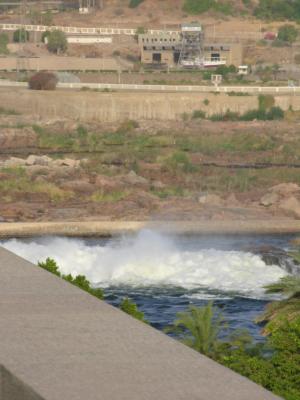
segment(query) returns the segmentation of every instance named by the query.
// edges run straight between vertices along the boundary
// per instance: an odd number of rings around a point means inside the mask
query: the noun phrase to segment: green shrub
[[[278,31],[278,40],[289,43],[291,43],[295,42],[298,36],[298,30],[292,25],[288,25],[288,24],[280,27]]]
[[[42,42],[44,43],[46,42],[46,38],[48,39],[51,33],[51,32],[47,30],[43,32],[41,38]]]
[[[144,314],[143,312],[139,311],[137,306],[134,302],[130,301],[131,300],[127,298],[123,299],[123,300],[120,305],[120,309],[124,312],[139,320],[143,322],[148,323],[145,319]]]
[[[194,110],[192,114],[192,119],[205,119],[206,115],[206,113],[204,111],[200,110]]]
[[[72,284],[76,286],[94,296],[100,299],[103,299],[103,293],[102,289],[98,288],[92,288],[90,283],[84,275],[77,275],[74,279],[71,274],[67,275],[62,275],[59,270],[59,267],[54,259],[48,258],[43,262],[38,262],[38,266],[57,276],[62,278]]]
[[[131,8],[135,8],[139,6],[144,0],[130,0],[129,7]]]
[[[209,71],[204,71],[202,74],[203,81],[204,80],[211,80],[211,75],[212,77],[213,72]]]
[[[264,120],[267,120],[266,113],[264,110],[259,109],[257,110],[250,110],[244,113],[239,119],[243,121]]]
[[[284,112],[281,108],[276,106],[277,107],[272,107],[267,113],[267,120],[280,120],[284,118]]]
[[[193,172],[195,171],[195,167],[191,162],[188,156],[188,155],[183,152],[179,151],[178,151],[174,153],[170,156],[170,157],[166,159],[165,164],[166,168],[171,172],[175,173],[177,170],[177,172],[182,171],[187,173],[188,172]]]
[[[235,66],[233,65],[228,66],[224,65],[220,65],[222,66],[217,67],[215,71],[215,73],[221,75],[225,78],[231,73],[236,73],[237,70]]]
[[[147,33],[147,29],[141,26],[136,29],[136,34],[138,35]]]
[[[254,11],[254,15],[261,18],[268,19],[278,19],[285,20],[283,19],[298,20],[300,16],[299,4],[298,0],[259,0],[259,4]]]
[[[48,42],[47,47],[49,51],[57,54],[62,53],[63,53],[67,50],[68,44],[67,39],[65,33],[59,30],[53,30],[48,36]]]
[[[215,0],[185,0],[183,7],[183,10],[188,13],[191,14],[200,14],[207,11],[211,8],[212,8],[215,3]]]
[[[29,41],[29,32],[22,28],[15,31],[13,35],[13,41],[16,43],[24,43],[28,41]]]
[[[51,273],[60,277],[61,275],[59,271],[59,268],[57,264],[54,260],[50,258],[46,258],[45,262],[38,262],[38,266],[46,270]]]
[[[99,299],[103,299],[104,295],[102,289],[98,288],[92,288],[90,283],[84,275],[77,275],[74,279],[71,274],[67,275],[63,275],[62,278],[72,284],[76,286],[94,296],[98,298]]]
[[[7,46],[9,42],[9,38],[8,38],[7,34],[3,33],[0,33],[0,54],[8,54],[9,52]]]
[[[265,346],[257,345],[251,348],[241,348],[237,350],[232,350],[221,357],[219,361],[226,366],[241,374],[287,400],[300,400],[300,386],[299,382],[300,370],[300,318],[293,322],[286,321],[285,324],[270,335]]]
[[[238,113],[227,110],[226,113],[222,114],[213,114],[210,118],[210,120],[215,122],[220,121],[238,121],[240,117]]]
[[[219,12],[226,15],[230,15],[233,12],[231,4],[227,2],[221,2],[217,0],[185,0],[183,7],[184,11],[190,14],[194,14],[195,15],[203,13],[212,9],[213,10],[217,12]]]
[[[274,96],[270,95],[259,95],[258,99],[259,103],[259,110],[266,111],[270,109],[270,108],[274,106],[275,102]]]
[[[285,47],[287,46],[287,42],[277,39],[275,39],[272,43],[272,47]]]

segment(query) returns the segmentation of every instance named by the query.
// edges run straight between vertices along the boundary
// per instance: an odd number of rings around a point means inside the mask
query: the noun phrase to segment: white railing
[[[130,91],[175,92],[182,92],[207,93],[211,92],[228,93],[233,92],[255,94],[265,93],[280,94],[300,94],[300,87],[280,87],[236,86],[221,86],[217,87],[213,86],[201,86],[171,85],[150,85],[128,84],[116,84],[94,83],[59,83],[57,88],[66,89],[89,89],[93,90]],[[0,80],[0,87],[26,87],[28,86],[26,82],[17,82],[5,80]]]
[[[77,27],[55,26],[34,25],[10,24],[6,24],[2,23],[0,26],[0,30],[9,31],[14,31],[22,28],[28,31],[37,32],[41,32],[57,30],[61,30],[67,34],[90,35],[126,35],[131,36],[136,35],[138,29],[128,28],[119,28],[97,27]],[[180,31],[174,30],[149,30],[146,32],[153,34],[161,34],[166,33],[174,35],[178,35]]]

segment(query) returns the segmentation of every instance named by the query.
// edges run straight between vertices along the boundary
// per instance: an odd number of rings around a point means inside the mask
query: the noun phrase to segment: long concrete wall
[[[24,58],[10,57],[0,57],[0,70],[13,71],[19,70],[36,71],[44,70],[55,71],[90,71],[113,70],[118,71],[120,67],[117,61],[113,58],[93,58],[71,57],[45,56],[47,57],[28,57]]]
[[[255,384],[227,369],[156,330],[86,293],[63,280],[0,248],[0,365],[4,365],[0,379],[0,390],[1,400],[166,400],[274,400],[279,398]]]
[[[68,118],[80,121],[94,121],[115,122],[127,119],[164,120],[181,120],[183,113],[190,113],[194,110],[203,109],[208,115],[225,112],[229,110],[241,113],[258,107],[258,96],[229,96],[225,94],[175,93],[134,93],[130,92],[106,93],[62,90],[50,92],[32,91],[16,88],[0,88],[0,107],[13,109],[23,114],[32,115],[33,123],[41,119],[51,119]],[[300,96],[275,96],[276,103],[286,110],[291,106],[296,110],[300,110]],[[205,107],[204,100],[209,99],[209,105]]]

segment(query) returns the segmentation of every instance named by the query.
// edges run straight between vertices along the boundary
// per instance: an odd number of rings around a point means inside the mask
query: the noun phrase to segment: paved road
[[[211,86],[201,86],[193,85],[195,86],[175,85],[150,85],[128,84],[81,83],[59,83],[57,87],[61,89],[72,89],[74,90],[87,89],[103,91],[130,91],[153,92],[192,92],[207,93],[212,92],[229,93],[233,93],[264,94],[300,94],[300,87],[275,87],[253,86],[221,86],[217,87]],[[2,80],[0,80],[0,87],[26,87],[28,86],[26,82],[17,82]]]

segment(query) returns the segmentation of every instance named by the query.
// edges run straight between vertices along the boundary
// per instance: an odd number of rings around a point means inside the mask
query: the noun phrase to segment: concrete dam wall
[[[181,120],[184,113],[190,114],[195,110],[204,110],[208,116],[217,113],[223,113],[227,110],[242,113],[258,107],[258,96],[230,96],[226,94],[176,93],[146,93],[118,92],[108,93],[89,91],[56,90],[52,92],[38,91],[31,91],[27,89],[13,88],[1,88],[0,93],[0,107],[12,109],[23,114],[32,116],[34,123],[40,119],[72,119],[78,121],[92,121],[113,122],[122,121],[126,119],[141,120]],[[275,104],[286,110],[291,106],[295,110],[300,110],[300,96],[282,95],[275,97]]]
[[[5,250],[0,247],[0,400],[166,400],[274,400],[279,398],[254,383],[207,358],[175,340],[98,299],[65,281]]]

